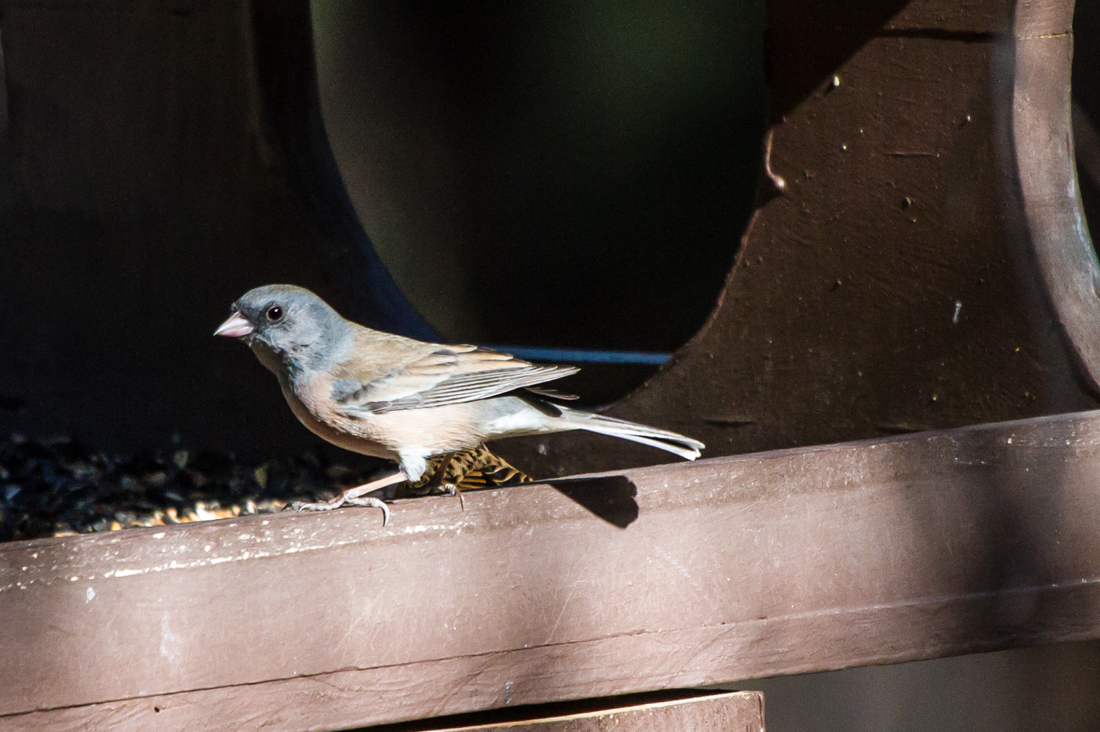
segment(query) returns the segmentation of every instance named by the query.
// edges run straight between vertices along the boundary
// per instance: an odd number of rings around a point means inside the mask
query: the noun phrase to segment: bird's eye
[[[272,305],[266,312],[266,317],[268,321],[273,323],[278,322],[283,318],[284,314],[282,308],[276,305]]]

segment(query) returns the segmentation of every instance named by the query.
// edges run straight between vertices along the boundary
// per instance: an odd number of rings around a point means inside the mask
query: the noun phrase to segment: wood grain
[[[549,486],[537,485],[468,494],[465,512],[449,496],[398,503],[389,527],[382,529],[376,511],[351,509],[324,515],[285,515],[11,544],[0,548],[0,720],[27,728],[63,728],[82,719],[108,719],[118,728],[194,729],[205,726],[317,729],[412,719],[505,706],[726,682],[738,679],[911,660],[1100,636],[1100,413],[1089,413],[627,471],[621,475],[637,489],[638,518],[620,529]]]
[[[1069,19],[1054,11],[1055,3],[1034,3],[1033,12],[1019,16],[1016,23],[1015,66],[1012,125],[1023,205],[1039,275],[1056,312],[1058,323],[1080,366],[1080,372],[1092,389],[1100,391],[1100,343],[1096,336],[1100,329],[1100,267],[1088,228],[1078,186],[1071,118],[1071,73],[1073,37],[1069,32]]]

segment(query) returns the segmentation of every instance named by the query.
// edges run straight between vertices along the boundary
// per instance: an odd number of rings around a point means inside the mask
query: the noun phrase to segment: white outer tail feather
[[[668,451],[688,460],[694,460],[701,456],[701,451],[705,446],[702,442],[673,432],[617,419],[573,410],[555,404],[562,412],[562,418],[575,428],[620,438]]]

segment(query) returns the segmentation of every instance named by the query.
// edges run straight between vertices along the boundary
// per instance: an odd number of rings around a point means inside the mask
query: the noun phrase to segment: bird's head
[[[341,316],[319,297],[307,289],[290,285],[267,285],[250,290],[232,305],[232,315],[215,331],[214,335],[242,338],[246,341],[264,365],[278,375],[290,375],[297,370],[323,368],[347,336],[350,326]]]

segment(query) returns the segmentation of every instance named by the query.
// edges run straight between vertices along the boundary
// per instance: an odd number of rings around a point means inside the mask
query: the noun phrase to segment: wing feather
[[[380,377],[366,382],[349,379],[339,380],[333,384],[332,395],[340,410],[352,416],[383,413],[400,410],[427,408],[481,400],[568,376],[580,369],[570,366],[532,364],[503,353],[471,346],[447,346]]]

